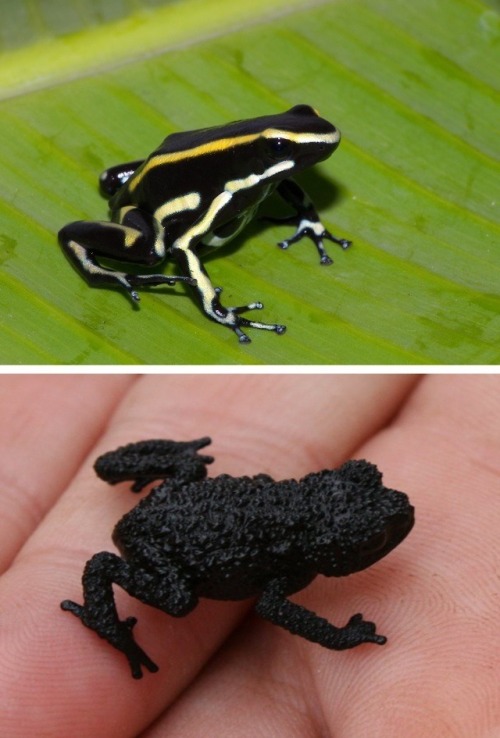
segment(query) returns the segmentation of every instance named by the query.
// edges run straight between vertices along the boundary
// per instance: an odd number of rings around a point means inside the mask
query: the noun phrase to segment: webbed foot
[[[345,641],[343,648],[350,648],[363,643],[373,643],[379,645],[384,645],[388,641],[386,637],[376,633],[376,626],[373,622],[363,620],[362,614],[358,613],[351,617],[346,625],[340,630]]]
[[[252,310],[260,310],[264,307],[263,303],[259,301],[250,303],[246,305],[234,307],[223,307],[218,301],[214,307],[215,319],[222,324],[232,329],[236,334],[240,343],[249,343],[252,341],[241,328],[248,327],[275,332],[278,334],[282,334],[286,332],[286,326],[281,324],[273,324],[250,320],[244,317],[240,317],[242,313]],[[215,290],[218,298],[223,289],[218,286]]]
[[[312,240],[315,245],[320,256],[320,263],[323,265],[331,265],[333,261],[326,251],[323,242],[325,239],[333,242],[340,246],[344,250],[350,247],[352,242],[346,239],[337,237],[332,234],[324,227],[320,221],[310,221],[306,219],[301,219],[298,223],[296,232],[293,236],[278,243],[278,246],[283,249],[287,249],[291,245],[306,237]],[[297,216],[292,216],[289,220],[297,223]]]

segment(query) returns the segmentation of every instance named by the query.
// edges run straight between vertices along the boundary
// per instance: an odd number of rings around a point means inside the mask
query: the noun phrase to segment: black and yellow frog
[[[321,117],[311,106],[298,105],[283,113],[239,121],[216,127],[170,134],[148,158],[112,167],[100,175],[101,190],[109,200],[112,221],[79,221],[67,224],[59,232],[60,244],[72,262],[92,285],[105,284],[123,287],[135,302],[140,300],[136,288],[144,285],[174,284],[179,281],[192,285],[204,312],[209,318],[233,330],[241,342],[250,342],[242,328],[249,327],[284,333],[285,325],[248,320],[242,313],[264,307],[259,301],[238,307],[225,307],[220,300],[221,288],[213,286],[200,257],[202,247],[219,247],[233,238],[253,219],[260,204],[275,190],[293,208],[296,214],[284,220],[297,224],[295,235],[279,244],[284,249],[306,236],[313,241],[324,265],[333,263],[322,243],[326,238],[347,249],[351,241],[333,236],[322,224],[314,207],[306,194],[291,177],[330,156],[340,143],[340,133],[336,127]],[[104,266],[97,259],[104,258],[151,267],[170,257],[178,266],[182,276],[159,274],[131,274]]]

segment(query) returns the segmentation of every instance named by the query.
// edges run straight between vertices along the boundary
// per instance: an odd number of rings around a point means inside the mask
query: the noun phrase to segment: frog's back
[[[218,150],[242,143],[247,143],[269,130],[280,130],[290,133],[304,133],[319,134],[330,133],[336,129],[333,125],[319,116],[313,108],[307,105],[297,105],[286,112],[235,121],[221,126],[217,126],[184,132],[175,132],[166,137],[154,154],[185,154],[189,149],[196,150],[199,154],[199,147],[206,147],[206,151]]]
[[[125,557],[137,559],[156,551],[156,558],[172,558],[193,571],[202,571],[242,558],[248,565],[253,556],[275,556],[283,547],[285,541],[293,543],[304,528],[304,506],[300,504],[299,484],[293,480],[278,483],[265,475],[234,478],[228,475],[222,475],[176,488],[168,482],[163,483],[120,521],[115,528],[114,539]]]

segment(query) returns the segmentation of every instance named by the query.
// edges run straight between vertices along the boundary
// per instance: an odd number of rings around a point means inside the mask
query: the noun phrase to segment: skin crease
[[[66,378],[50,395],[59,413],[47,416],[41,387],[51,377],[0,377],[4,426],[18,422],[12,439],[5,434],[3,449],[9,475],[1,480],[19,480],[17,496],[1,494],[2,520],[18,518],[18,539],[10,551],[20,550],[0,580],[0,735],[95,738],[187,738],[203,736],[321,738],[397,737],[496,738],[500,729],[500,635],[498,627],[499,515],[500,377],[494,376],[302,375],[171,376]],[[126,442],[151,437],[192,438],[212,434],[215,461],[209,473],[251,474],[265,471],[278,478],[336,466],[347,458],[368,458],[384,470],[384,483],[407,492],[416,509],[416,527],[402,544],[374,567],[345,579],[318,579],[292,598],[340,625],[359,610],[390,640],[386,646],[365,645],[348,652],[330,652],[258,619],[249,610],[251,603],[204,602],[185,619],[173,619],[116,591],[120,614],[137,616],[136,639],[161,667],[159,673],[133,681],[124,658],[58,607],[64,596],[80,600],[83,563],[98,550],[114,550],[109,535],[118,518],[138,502],[125,484],[110,488],[95,477],[91,467],[96,455]],[[30,428],[44,418],[43,438]],[[29,395],[31,416],[24,401]]]
[[[126,389],[134,380],[132,376],[105,376],[93,377],[82,375],[78,382],[78,392],[74,392],[75,377],[60,375],[41,375],[32,377],[14,376],[0,378],[0,404],[3,421],[0,425],[0,448],[4,449],[0,471],[0,484],[2,504],[0,520],[0,573],[5,571],[18,551],[36,527],[43,516],[71,481],[78,458],[82,461],[103,430],[105,423]],[[65,452],[55,465],[53,454],[47,454],[47,448],[58,446],[64,440]],[[86,427],[86,446],[81,436],[80,424]],[[79,423],[71,423],[70,418],[77,415]]]

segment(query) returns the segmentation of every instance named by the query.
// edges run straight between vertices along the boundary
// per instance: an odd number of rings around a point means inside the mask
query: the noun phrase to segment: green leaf
[[[499,142],[500,19],[494,4],[470,0],[419,0],[341,0],[334,2],[191,0],[176,3],[90,2],[45,3],[26,0],[4,10],[0,75],[0,362],[12,364],[475,364],[492,364],[500,361]],[[106,219],[106,203],[97,192],[97,177],[105,167],[146,155],[169,133],[280,111],[299,102],[311,103],[342,130],[343,140],[335,155],[302,178],[328,228],[355,243],[347,252],[329,244],[334,266],[320,267],[314,247],[304,241],[283,252],[274,245],[291,233],[290,227],[256,224],[205,262],[214,284],[223,286],[226,305],[261,299],[266,306],[258,318],[287,324],[285,336],[251,331],[252,344],[241,347],[232,332],[206,319],[184,287],[142,289],[139,310],[115,289],[90,288],[65,259],[55,239],[59,227],[75,219]]]

